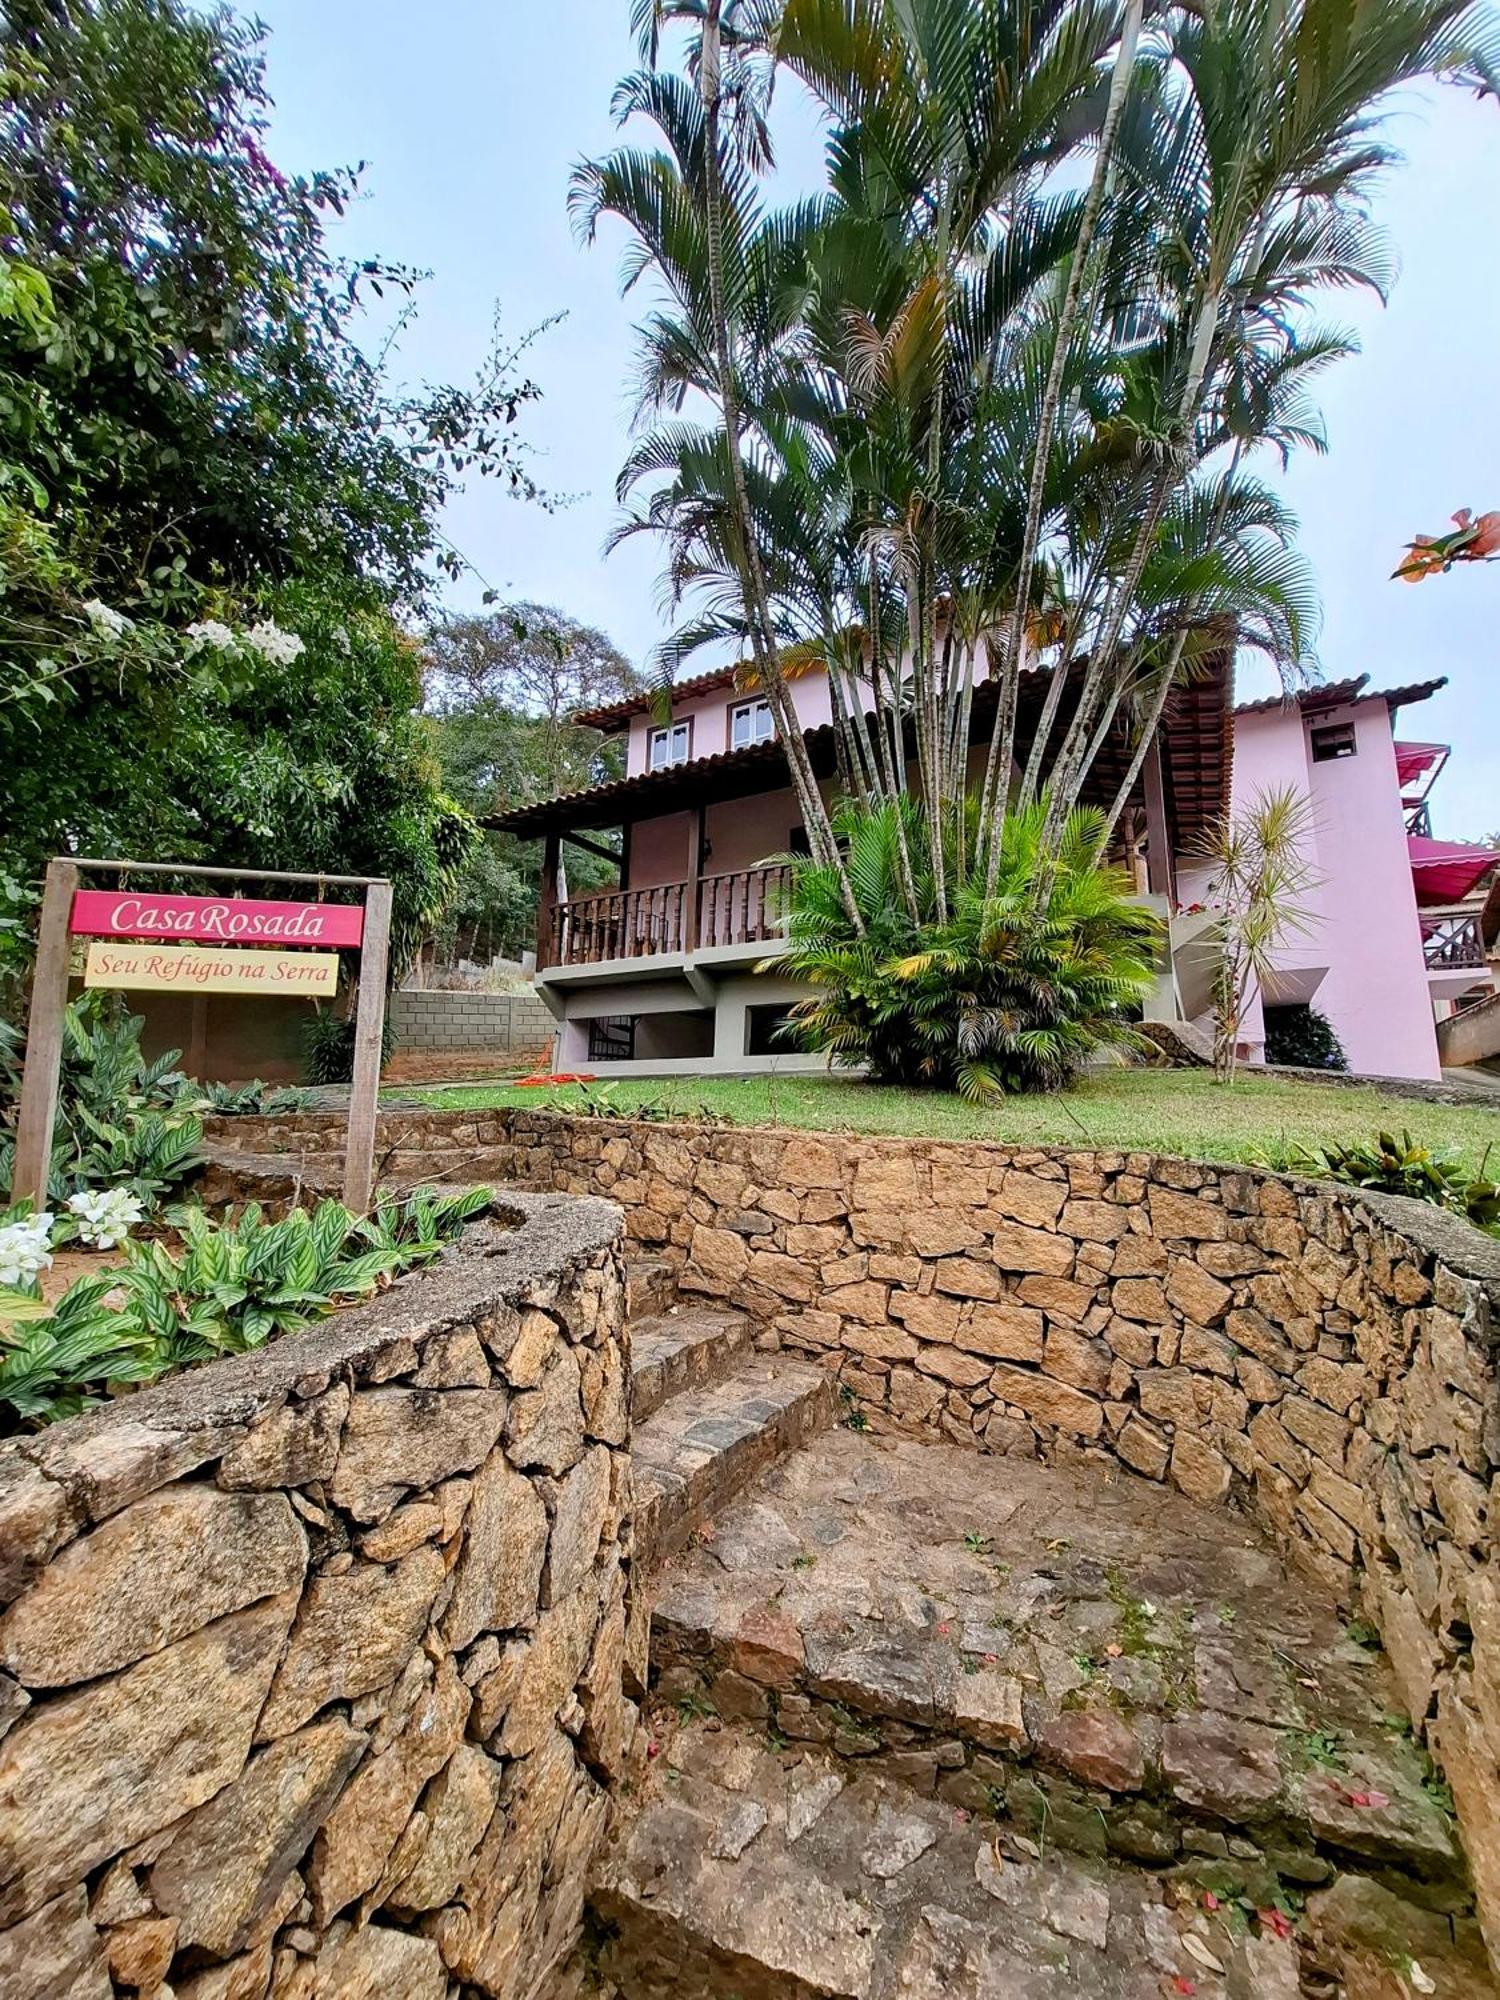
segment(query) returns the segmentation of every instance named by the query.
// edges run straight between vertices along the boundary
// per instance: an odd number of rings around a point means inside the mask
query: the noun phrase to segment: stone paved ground
[[[746,1725],[716,1727],[699,1719],[666,1744],[654,1795],[595,1885],[595,1909],[621,1926],[602,1963],[633,2000],[773,2000],[808,1995],[917,2000],[1124,2000],[1171,1991],[1252,2000],[1296,2000],[1298,1980],[1296,1941],[1269,1933],[1232,1936],[1221,1920],[1190,1904],[1169,1907],[1155,1879],[1139,1871],[1031,1845],[1029,1852],[991,1823],[879,1777],[851,1770],[825,1749],[776,1750]]]
[[[1170,1892],[1201,1914],[1205,1895],[1228,1907],[1342,1910],[1340,1934],[1374,1930],[1375,1970],[1348,1993],[1423,1992],[1422,1985],[1390,1985],[1391,1933],[1418,1936],[1450,1995],[1491,1992],[1473,1963],[1468,1890],[1441,1791],[1404,1726],[1385,1661],[1236,1514],[1197,1505],[1130,1476],[1067,1471],[839,1431],[778,1462],[662,1573],[655,1594],[653,1653],[660,1697],[696,1722],[625,1849],[628,1870],[682,1872],[671,1851],[703,1837],[681,1814],[718,1821],[731,1808],[700,1787],[710,1782],[751,1799],[767,1843],[810,1857],[818,1883],[857,1893],[838,1856],[859,1870],[885,1811],[904,1811],[944,1843],[943,1879],[974,1879],[975,1855],[998,1832],[1015,1870],[935,1906],[951,1930],[928,1918],[922,1874],[885,1910],[898,1869],[864,1886],[904,1942],[875,1951],[881,1965],[969,1951],[964,1925],[990,1918],[983,1952],[1018,1952],[1033,1969],[1030,1986],[973,1972],[975,1995],[1165,1992],[1138,1906]],[[1115,1927],[1106,1941],[1067,1933],[1039,1959],[1025,1924],[1014,1943],[995,1910],[1038,1863],[1031,1847],[1054,1869],[1021,1898],[1028,1926],[1053,1895],[1100,1911],[1105,1884]],[[786,1784],[830,1784],[840,1777],[838,1813],[807,1847],[780,1831]],[[745,1889],[710,1872],[694,1893],[719,1912],[707,1928],[723,1932]],[[814,1992],[961,1991],[937,1973],[896,1986],[812,1983]],[[1270,1972],[1230,1976],[1232,1993],[1276,1995]],[[1368,1904],[1395,1890],[1402,1899],[1372,1918]],[[961,1831],[972,1853],[960,1865],[951,1846]],[[673,1921],[672,1949],[682,1951],[684,1915]],[[789,1759],[805,1776],[776,1778]]]

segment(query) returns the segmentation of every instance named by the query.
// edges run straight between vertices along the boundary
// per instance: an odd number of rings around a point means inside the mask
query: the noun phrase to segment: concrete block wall
[[[392,996],[391,1013],[397,1048],[405,1053],[471,1050],[493,1052],[533,1052],[550,1046],[555,1028],[553,1017],[534,992],[504,993],[438,989],[400,991]]]

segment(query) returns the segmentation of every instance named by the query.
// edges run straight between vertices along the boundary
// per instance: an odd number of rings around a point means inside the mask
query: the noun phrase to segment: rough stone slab
[[[151,1871],[150,1884],[155,1907],[179,1919],[179,1944],[200,1946],[223,1959],[244,1948],[275,1900],[291,1869],[299,1862],[367,1745],[367,1736],[332,1717],[277,1742],[255,1756],[238,1779],[186,1820]]]
[[[437,1947],[433,1941],[375,1923],[350,1934],[322,1951],[281,1990],[288,2000],[395,2000],[446,2000],[450,1984]]]
[[[340,1382],[307,1401],[291,1403],[271,1412],[252,1424],[244,1439],[222,1460],[216,1477],[220,1486],[234,1490],[266,1490],[293,1487],[328,1479],[334,1471],[351,1393],[347,1384]]]
[[[503,1391],[380,1388],[357,1391],[351,1401],[337,1466],[330,1488],[332,1500],[363,1522],[380,1520],[409,1489],[425,1490],[453,1474],[471,1471],[484,1461],[497,1439],[506,1417],[507,1399]]]
[[[536,1610],[548,1535],[546,1510],[534,1483],[514,1470],[499,1450],[493,1452],[476,1479],[466,1518],[464,1543],[459,1558],[453,1594],[442,1623],[445,1640],[456,1652],[466,1648],[483,1630],[507,1631],[529,1622]]]
[[[287,1650],[257,1730],[257,1741],[267,1741],[298,1729],[327,1702],[366,1694],[391,1682],[416,1648],[444,1573],[442,1556],[424,1545],[390,1569],[371,1563],[359,1563],[341,1575],[314,1575],[305,1592]]]
[[[449,1661],[443,1661],[414,1705],[396,1739],[359,1767],[319,1829],[306,1875],[315,1922],[323,1926],[357,1897],[370,1893],[387,1875],[387,1866],[412,1828],[413,1809],[424,1786],[441,1770],[458,1746],[469,1711],[468,1695]],[[399,1866],[390,1871],[389,1889],[407,1870]],[[408,1868],[420,1851],[420,1837],[407,1861]]]
[[[135,1664],[113,1678],[36,1705],[0,1745],[0,1922],[12,1922],[93,1867],[200,1806],[240,1773],[296,1604],[295,1593],[286,1593],[232,1614]]]
[[[600,1970],[628,2000],[811,2000],[1151,2000],[1162,1993],[1195,1992],[1205,2000],[1296,2000],[1296,1942],[1256,1937],[1237,1941],[1191,1904],[1173,1908],[1159,1879],[1146,1872],[1017,1845],[1007,1827],[912,1795],[901,1784],[866,1776],[846,1785],[826,1751],[774,1752],[747,1730],[710,1731],[701,1721],[681,1729],[664,1745],[641,1808],[601,1867],[591,1899],[610,1931]],[[744,1845],[714,1837],[718,1827],[754,1825],[758,1830]],[[1223,1977],[1208,1975],[1193,1948],[1217,1953]]]
[[[697,1687],[727,1715],[769,1714],[765,1689],[776,1689],[782,1734],[832,1743],[852,1775],[868,1755],[918,1789],[939,1789],[967,1809],[982,1812],[1014,1782],[1045,1811],[1049,1843],[1114,1843],[1119,1852],[1160,1862],[1178,1857],[1186,1831],[1208,1820],[1257,1839],[1295,1839],[1456,1888],[1459,1871],[1439,1809],[1422,1788],[1413,1750],[1385,1722],[1400,1705],[1386,1662],[1348,1639],[1332,1598],[1288,1568],[1243,1518],[1123,1474],[1105,1480],[1092,1465],[1072,1471],[839,1430],[774,1463],[663,1571],[654,1604],[653,1660],[674,1694]],[[1308,1749],[1319,1740],[1337,1747],[1337,1785],[1323,1801]],[[1385,1808],[1351,1806],[1358,1792],[1387,1795]]]
[[[668,1398],[691,1386],[701,1387],[723,1378],[754,1347],[750,1322],[745,1314],[690,1308],[631,1320],[632,1413],[637,1425],[653,1414]]]
[[[68,2000],[112,2000],[113,1992],[103,1941],[88,1916],[86,1892],[78,1885],[9,1929],[0,1932],[0,1994],[11,2000],[43,2000],[43,1996],[68,1996]]]
[[[151,1494],[124,1509],[60,1552],[29,1590],[0,1617],[0,1659],[28,1689],[51,1688],[92,1680],[121,1668],[262,1597],[300,1587],[307,1554],[306,1539],[284,1495],[228,1495],[207,1484],[186,1483]]]
[[[775,1356],[755,1356],[741,1363],[729,1377],[698,1392],[672,1398],[634,1431],[631,1459],[636,1491],[636,1550],[638,1563],[646,1563],[680,1545],[711,1508],[723,1506],[770,1460],[828,1428],[833,1422],[834,1394],[830,1377],[821,1368]]]

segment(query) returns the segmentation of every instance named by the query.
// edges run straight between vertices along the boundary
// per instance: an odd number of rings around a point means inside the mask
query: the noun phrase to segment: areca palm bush
[[[1085,1062],[1134,1043],[1131,1019],[1152,984],[1161,925],[1133,900],[1130,879],[1101,861],[1105,817],[1098,810],[1075,809],[1053,848],[1043,848],[1048,801],[1008,815],[1002,826],[994,891],[971,883],[941,913],[923,808],[907,800],[841,811],[834,824],[847,846],[846,870],[864,920],[857,930],[849,923],[831,870],[808,859],[795,864],[789,902],[788,943],[776,969],[808,982],[815,992],[794,1008],[789,1032],[802,1046],[830,1054],[836,1063],[861,1066],[880,1082],[957,1090],[970,1099],[1063,1087]],[[902,850],[914,860],[919,909],[913,919],[900,892]]]
[[[1489,82],[1496,68],[1492,21],[1472,0],[1217,0],[1145,10],[1141,0],[634,0],[643,64],[616,95],[625,142],[576,172],[573,207],[583,233],[623,226],[626,283],[654,292],[639,333],[639,434],[621,475],[622,533],[659,539],[677,626],[658,660],[664,680],[704,647],[733,648],[771,700],[816,859],[856,935],[870,916],[802,756],[789,684],[808,665],[828,672],[844,793],[870,810],[918,796],[925,810],[886,818],[894,895],[913,924],[927,899],[939,923],[955,916],[972,886],[1000,894],[1011,808],[1046,801],[1034,893],[1043,897],[1106,739],[1124,743],[1126,774],[1104,816],[1111,836],[1174,689],[1228,639],[1261,649],[1290,684],[1312,671],[1317,601],[1288,516],[1257,477],[1254,458],[1322,448],[1315,383],[1351,344],[1317,322],[1317,300],[1354,287],[1384,292],[1391,270],[1370,212],[1393,153],[1382,121],[1393,91],[1425,76]],[[768,200],[773,90],[787,76],[813,98],[826,123],[825,182],[788,205]],[[1015,757],[1021,675],[1043,688],[1040,723]],[[980,689],[994,721],[976,771],[973,716]]]

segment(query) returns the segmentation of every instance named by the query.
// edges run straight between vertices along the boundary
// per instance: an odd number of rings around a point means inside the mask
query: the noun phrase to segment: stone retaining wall
[[[536,1994],[575,1942],[588,1872],[634,1732],[624,1686],[632,1525],[618,1212],[606,1203],[520,1197],[502,1220],[473,1226],[438,1263],[317,1329],[191,1373],[0,1448],[0,1969],[6,2000],[169,1991],[181,2000],[388,1994],[436,2000],[460,1990],[517,2000]]]
[[[816,1356],[837,1373],[854,1424],[1024,1456],[1119,1463],[1207,1502],[1237,1497],[1384,1638],[1412,1716],[1438,1752],[1457,1800],[1492,1953],[1500,1962],[1500,1575],[1490,1508],[1500,1465],[1500,1246],[1433,1208],[1253,1171],[1157,1157],[580,1119],[521,1109],[480,1114],[391,1113],[382,1125],[389,1166],[401,1174],[485,1172],[622,1202],[632,1238],[678,1263],[683,1287],[755,1313],[765,1343]],[[316,1156],[333,1142],[323,1121],[238,1121],[247,1144]]]

